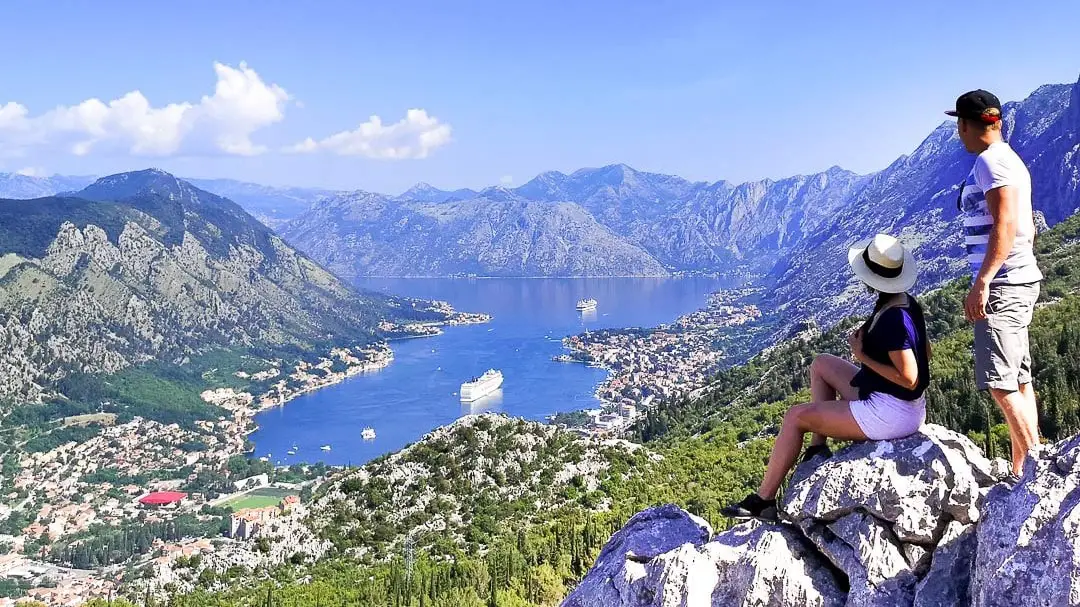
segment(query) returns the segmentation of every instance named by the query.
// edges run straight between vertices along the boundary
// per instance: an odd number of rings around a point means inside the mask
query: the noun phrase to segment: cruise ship
[[[460,390],[460,400],[468,402],[477,400],[496,390],[503,384],[503,376],[501,372],[497,370],[491,369],[480,376],[462,384]]]
[[[361,435],[364,440],[372,440],[376,438],[376,433],[374,429],[370,427],[365,427],[362,431]]]
[[[577,310],[582,311],[587,311],[596,309],[597,305],[597,301],[594,299],[582,299],[577,302],[576,306]]]

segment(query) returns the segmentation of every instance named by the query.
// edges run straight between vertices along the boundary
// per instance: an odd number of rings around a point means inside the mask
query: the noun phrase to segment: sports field
[[[252,508],[259,508],[278,505],[284,497],[291,495],[298,495],[298,492],[292,490],[286,489],[267,487],[255,489],[221,504],[221,506],[227,507],[235,511]]]

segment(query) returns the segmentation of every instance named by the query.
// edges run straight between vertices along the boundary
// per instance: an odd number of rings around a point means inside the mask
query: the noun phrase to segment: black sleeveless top
[[[922,396],[930,382],[929,358],[927,348],[928,339],[922,308],[913,297],[908,296],[907,302],[889,306],[889,299],[882,298],[878,303],[875,314],[863,325],[864,334],[863,349],[867,357],[881,364],[892,365],[889,352],[910,349],[915,355],[918,366],[918,380],[914,389],[906,389],[881,376],[864,364],[851,382],[852,386],[859,389],[859,400],[865,400],[874,392],[882,392],[907,401],[916,400]]]

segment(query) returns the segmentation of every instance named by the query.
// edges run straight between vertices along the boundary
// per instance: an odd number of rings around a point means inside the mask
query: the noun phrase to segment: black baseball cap
[[[965,93],[956,100],[956,110],[944,112],[951,116],[992,124],[1001,120],[1002,114],[1000,101],[996,96],[985,90],[980,89]]]

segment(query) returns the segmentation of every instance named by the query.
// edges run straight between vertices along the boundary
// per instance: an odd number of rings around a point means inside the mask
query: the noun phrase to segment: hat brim
[[[959,117],[959,113],[957,111],[953,110],[943,112],[947,115],[954,117]]]
[[[856,243],[849,248],[848,257],[849,265],[855,274],[863,283],[880,292],[887,293],[904,293],[910,291],[917,281],[918,275],[917,263],[912,252],[905,247],[905,255],[902,272],[899,276],[892,278],[883,277],[875,273],[868,267],[862,255],[873,239],[868,239]]]

